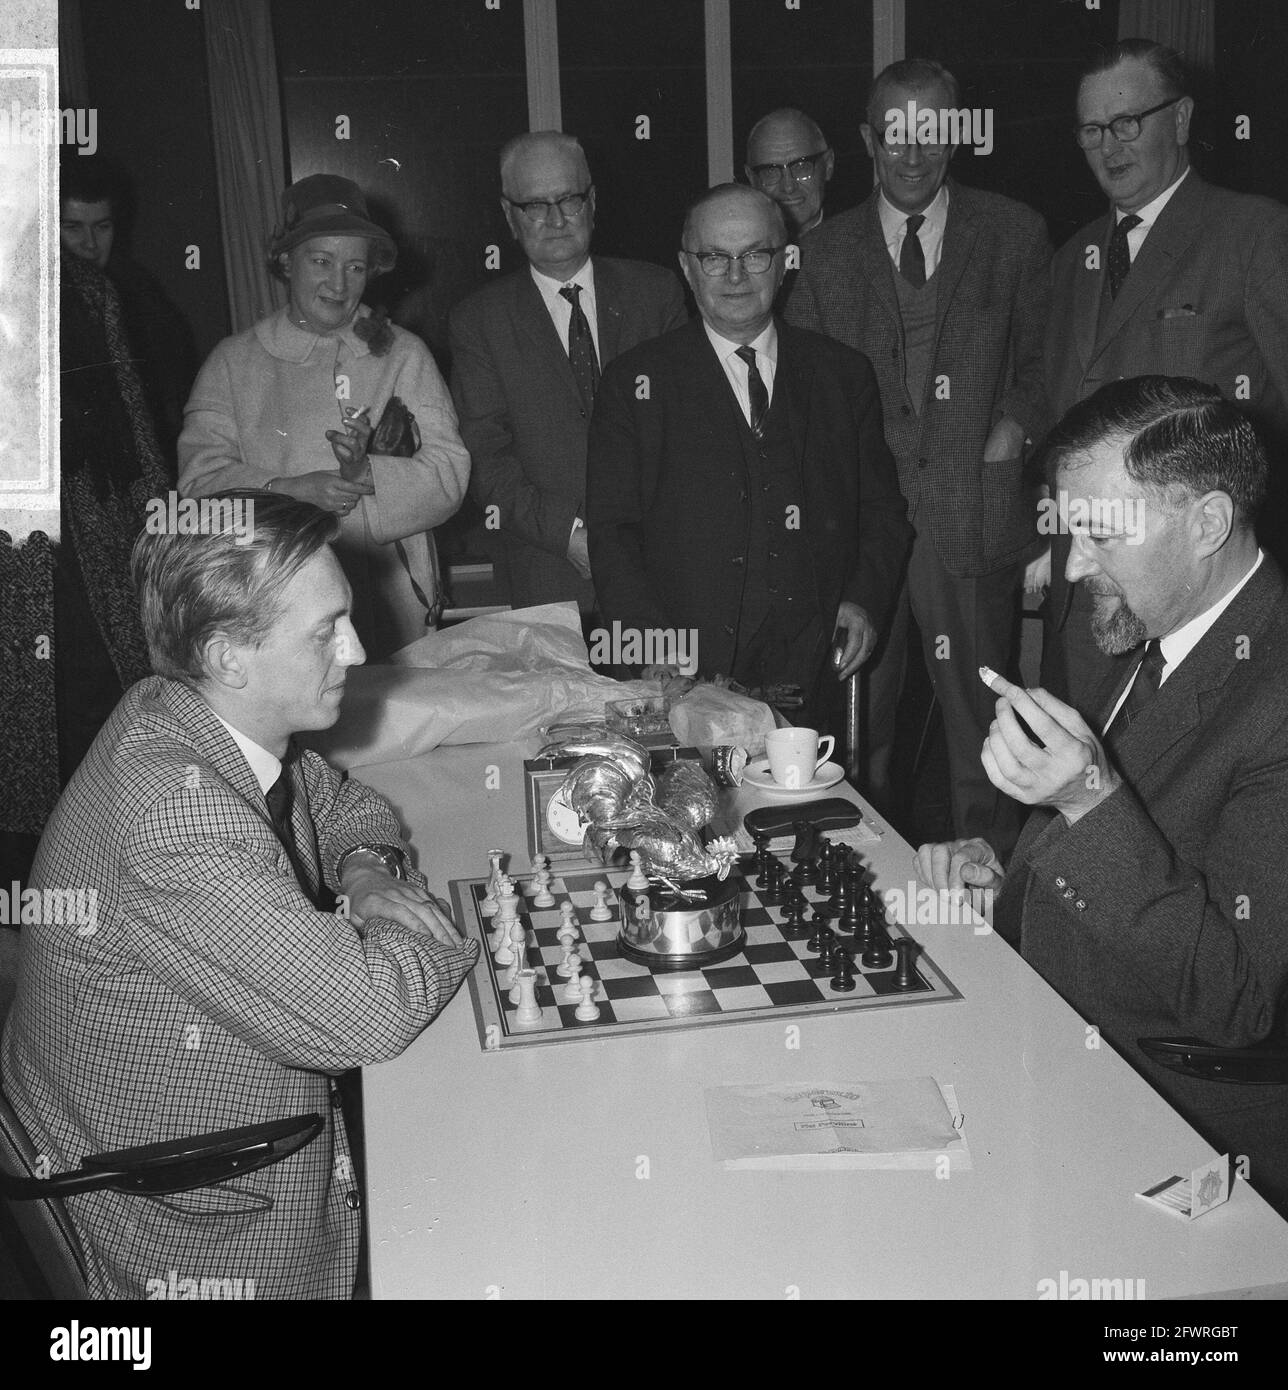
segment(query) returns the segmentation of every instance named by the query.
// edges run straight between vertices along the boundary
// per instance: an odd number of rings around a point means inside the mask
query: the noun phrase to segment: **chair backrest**
[[[7,1218],[25,1247],[25,1253],[47,1287],[48,1296],[57,1299],[79,1300],[87,1297],[84,1259],[79,1241],[63,1202],[55,1198],[5,1202]],[[0,1167],[12,1174],[33,1177],[48,1176],[38,1169],[39,1157],[6,1097],[0,1088]],[[0,1032],[11,1005],[16,983],[19,933],[0,926]]]

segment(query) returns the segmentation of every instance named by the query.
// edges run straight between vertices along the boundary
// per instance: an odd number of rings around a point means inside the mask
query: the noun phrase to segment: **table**
[[[375,1298],[1038,1298],[1044,1280],[1132,1280],[1127,1292],[1150,1298],[1253,1291],[1288,1293],[1288,1227],[1248,1186],[1238,1183],[1228,1205],[1191,1224],[1153,1209],[1132,1194],[1215,1153],[1106,1043],[1088,1047],[1087,1025],[1000,938],[964,927],[916,925],[915,934],[964,995],[963,1002],[800,1019],[799,1048],[789,1048],[784,1020],[771,1018],[684,1031],[483,1052],[467,986],[403,1056],[364,1072],[372,1289]],[[939,1179],[930,1171],[728,1172],[711,1157],[703,1088],[728,1084],[874,1080],[924,1075],[955,1085],[974,1168]],[[513,744],[444,747],[410,761],[353,771],[389,797],[410,833],[422,868],[440,893],[450,878],[484,876],[489,846],[503,846],[526,869],[522,760],[533,748]],[[867,856],[881,890],[908,884],[912,849],[888,827]],[[734,794],[737,815],[763,799],[744,787]]]

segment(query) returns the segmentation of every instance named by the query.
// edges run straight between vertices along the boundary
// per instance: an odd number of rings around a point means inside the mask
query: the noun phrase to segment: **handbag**
[[[390,398],[369,440],[368,454],[410,458],[421,448],[421,435],[414,415],[398,395]],[[425,623],[427,627],[435,627],[445,604],[435,545],[429,536],[429,558],[434,580],[435,599],[431,602],[414,576],[401,539],[394,542],[395,551],[405,571],[416,598],[426,609]]]

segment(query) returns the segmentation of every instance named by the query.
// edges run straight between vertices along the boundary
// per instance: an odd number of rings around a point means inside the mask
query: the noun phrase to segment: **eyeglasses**
[[[1142,120],[1179,102],[1184,97],[1178,96],[1139,113],[1121,115],[1106,123],[1089,122],[1078,125],[1075,130],[1075,138],[1082,149],[1095,149],[1101,146],[1106,131],[1112,132],[1115,139],[1121,143],[1130,143],[1140,136]]]
[[[694,257],[707,277],[728,276],[733,262],[737,262],[746,274],[757,275],[762,274],[769,270],[775,256],[786,247],[780,246],[767,249],[751,250],[738,255],[716,252],[699,252],[684,250],[684,254]]]
[[[511,199],[503,194],[504,201],[512,207],[516,208],[531,222],[538,226],[547,222],[554,208],[558,208],[563,217],[568,220],[577,220],[585,210],[593,190],[593,184],[581,192],[568,194],[554,200],[535,200],[520,202]]]
[[[785,164],[766,163],[752,166],[750,172],[756,183],[764,188],[778,187],[790,176],[793,181],[799,183],[812,181],[817,171],[817,162],[830,152],[828,147],[821,151],[795,159]]]
[[[898,141],[887,139],[883,128],[875,125],[869,127],[878,145],[891,157],[897,158],[914,145],[921,150],[925,157],[932,160],[944,157],[952,148],[952,144],[930,142],[922,140]]]

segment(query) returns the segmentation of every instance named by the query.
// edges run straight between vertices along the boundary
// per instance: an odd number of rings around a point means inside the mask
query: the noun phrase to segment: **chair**
[[[1171,1070],[1194,1078],[1246,1085],[1288,1085],[1288,1047],[1260,1045],[1244,1048],[1217,1047],[1191,1037],[1142,1037],[1137,1043],[1151,1060]]]
[[[134,1194],[170,1194],[207,1186],[277,1163],[302,1149],[322,1131],[325,1120],[316,1113],[129,1149],[86,1156],[77,1170],[50,1175],[7,1098],[0,1088],[0,1195],[22,1247],[17,1256],[30,1282],[39,1281],[54,1299],[83,1299],[87,1296],[85,1256],[62,1199],[71,1195],[105,1189]],[[12,1001],[16,967],[18,933],[0,928],[0,1027]]]

